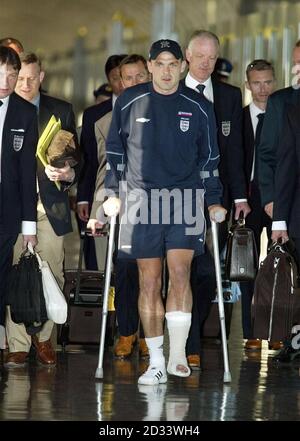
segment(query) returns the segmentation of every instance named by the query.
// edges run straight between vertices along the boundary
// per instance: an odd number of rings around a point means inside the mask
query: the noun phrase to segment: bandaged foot
[[[191,374],[191,370],[188,365],[187,362],[186,357],[185,359],[173,361],[169,360],[167,368],[167,372],[172,375],[175,375],[181,377],[187,377]]]
[[[191,373],[186,357],[185,352],[186,341],[187,339],[191,323],[191,313],[187,313],[180,311],[175,311],[166,313],[166,317],[169,334],[170,348],[169,363],[168,361],[167,371],[169,374],[174,375],[181,377],[188,377]]]
[[[158,367],[150,365],[147,370],[143,375],[139,377],[138,382],[138,384],[151,386],[166,383],[167,381],[167,376],[165,368],[165,366],[158,366]]]

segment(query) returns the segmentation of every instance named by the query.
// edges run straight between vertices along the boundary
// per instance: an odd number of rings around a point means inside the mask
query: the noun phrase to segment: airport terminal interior
[[[115,358],[112,345],[105,345],[103,379],[95,379],[100,345],[71,344],[63,348],[57,343],[57,364],[53,368],[37,364],[34,348],[30,353],[29,360],[25,367],[7,369],[4,364],[8,349],[1,351],[0,370],[0,421],[89,421],[106,422],[139,421],[147,422],[170,421],[176,422],[231,421],[300,421],[300,357],[286,364],[274,361],[275,351],[269,350],[267,341],[263,341],[262,351],[245,351],[241,320],[241,301],[234,304],[228,341],[229,365],[232,381],[223,383],[224,367],[220,332],[216,330],[216,335],[204,338],[201,359],[201,370],[193,370],[188,379],[169,376],[167,383],[154,386],[137,385],[137,380],[147,366],[148,360],[140,358],[136,346],[130,358]],[[207,29],[217,34],[220,40],[221,56],[231,61],[232,67],[229,83],[242,89],[244,106],[250,102],[250,95],[245,86],[245,70],[251,60],[264,58],[272,62],[275,68],[278,89],[288,87],[292,80],[291,57],[294,43],[300,38],[300,1],[294,0],[110,0],[53,0],[47,3],[36,0],[0,0],[1,37],[14,37],[21,41],[26,51],[33,51],[41,57],[46,73],[42,88],[51,95],[72,103],[76,117],[77,126],[81,127],[83,110],[94,104],[93,91],[106,81],[104,67],[107,57],[112,54],[137,53],[147,57],[152,42],[162,38],[178,40],[184,49],[192,32],[197,29]],[[74,211],[72,213],[73,233],[67,234],[65,248],[65,269],[77,269],[79,250],[79,233]],[[262,240],[262,253],[266,253],[266,240]],[[164,352],[168,352],[167,331]],[[71,189],[71,196],[76,197],[76,189]]]

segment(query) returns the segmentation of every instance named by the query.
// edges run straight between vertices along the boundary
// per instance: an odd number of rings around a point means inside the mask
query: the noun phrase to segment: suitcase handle
[[[82,270],[83,257],[84,245],[84,238],[87,236],[91,236],[91,230],[87,228],[80,230],[80,243],[79,258],[77,272],[76,284],[75,295],[75,300],[77,301],[79,297],[80,287],[80,278]],[[100,229],[96,229],[100,231],[101,231],[101,234],[97,237],[105,237],[109,235],[109,223],[107,223]],[[107,242],[107,251],[108,249],[108,240]]]
[[[96,228],[96,235],[94,235],[92,234],[92,230],[89,228],[82,229],[80,232],[80,236],[82,239],[86,236],[91,236],[96,237],[94,236],[100,237],[107,236],[109,232],[108,225],[109,224],[104,224],[102,228]]]

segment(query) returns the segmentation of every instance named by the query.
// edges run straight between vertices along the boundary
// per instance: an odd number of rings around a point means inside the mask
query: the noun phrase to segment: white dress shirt
[[[211,78],[210,76],[205,82],[201,83],[197,80],[192,77],[188,71],[188,73],[185,79],[185,85],[190,88],[195,90],[196,92],[200,93],[197,87],[199,84],[203,84],[205,87],[203,93],[206,98],[211,102],[213,103],[214,101],[213,90]]]
[[[0,107],[0,184],[1,182],[1,162],[2,144],[3,131],[4,123],[8,106],[9,98],[9,96],[2,99],[1,100],[2,104],[3,103]]]

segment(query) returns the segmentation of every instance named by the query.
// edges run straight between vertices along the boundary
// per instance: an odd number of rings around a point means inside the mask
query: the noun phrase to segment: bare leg
[[[140,291],[139,302],[139,311],[145,334],[146,343],[149,349],[150,363],[146,372],[139,378],[138,383],[144,385],[151,385],[166,383],[167,379],[165,364],[165,359],[163,353],[163,331],[164,309],[161,297],[161,285],[162,261],[159,257],[154,259],[141,259],[137,260],[139,272]]]
[[[180,376],[187,376],[191,373],[187,365],[185,351],[185,347],[191,321],[192,297],[190,282],[190,268],[194,252],[191,250],[170,250],[167,255],[167,260],[168,264],[170,281],[166,309],[166,317],[168,326],[170,342],[170,352],[168,368],[168,372]]]
[[[145,337],[149,338],[163,335],[164,308],[161,297],[162,260],[159,258],[155,258],[151,259],[138,259],[137,261],[139,273],[139,277],[140,291],[138,304],[140,317],[144,328]]]
[[[181,311],[190,313],[192,309],[192,293],[190,283],[190,272],[194,251],[192,250],[175,250],[177,249],[168,251],[167,255],[167,259],[169,274],[169,287],[166,306],[166,312],[177,311]]]

